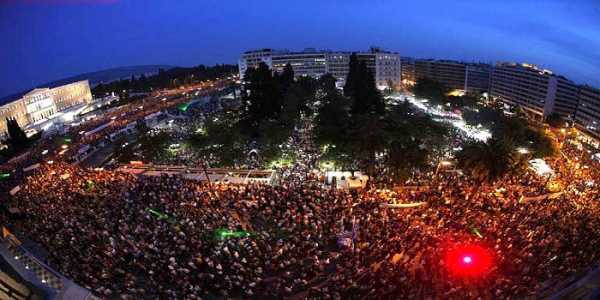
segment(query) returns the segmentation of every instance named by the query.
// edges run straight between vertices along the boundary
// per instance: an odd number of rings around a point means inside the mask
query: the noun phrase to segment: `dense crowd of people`
[[[177,176],[142,177],[110,171],[84,169],[59,163],[44,166],[22,184],[22,190],[10,200],[10,205],[19,208],[22,218],[7,216],[7,222],[49,250],[49,264],[102,297],[130,299],[150,298],[197,299],[213,296],[265,299],[287,297],[294,299],[311,298],[442,298],[446,299],[485,298],[519,298],[537,295],[557,287],[567,277],[595,265],[600,257],[600,206],[598,201],[599,163],[575,144],[564,143],[561,148],[566,157],[548,161],[555,173],[553,180],[563,185],[556,197],[544,197],[549,178],[529,172],[518,176],[508,175],[492,183],[479,184],[459,172],[417,172],[403,185],[390,190],[370,188],[359,191],[337,190],[326,187],[308,173],[315,156],[300,152],[303,162],[283,170],[281,185],[247,184],[210,184],[187,180]],[[490,268],[475,276],[461,276],[452,271],[446,258],[450,250],[475,244],[487,250],[493,262]],[[410,208],[385,208],[381,204],[425,202],[422,206]],[[351,232],[351,245],[339,243],[340,235]],[[218,235],[222,230],[245,233],[240,236]]]
[[[547,161],[554,172],[554,176],[541,176],[528,169],[524,174],[510,174],[489,183],[480,183],[452,168],[415,172],[402,185],[392,185],[383,165],[375,167],[379,178],[372,178],[367,188],[360,190],[333,189],[323,183],[323,174],[318,173],[319,151],[312,142],[310,119],[299,123],[289,140],[281,145],[283,156],[290,158],[291,165],[278,166],[277,179],[273,185],[253,183],[244,185],[200,182],[173,175],[141,176],[100,169],[87,169],[69,164],[59,157],[50,155],[25,178],[22,168],[36,162],[29,156],[13,161],[11,175],[0,184],[4,192],[17,184],[22,188],[4,204],[10,209],[0,215],[0,224],[11,224],[11,229],[30,238],[48,251],[48,264],[100,297],[128,299],[198,299],[211,297],[269,299],[291,298],[346,299],[430,299],[521,298],[539,296],[560,288],[564,279],[596,265],[600,258],[600,219],[599,164],[581,142],[566,138],[561,141],[560,155]],[[86,132],[116,116],[124,117],[115,125],[94,135],[81,135],[70,143],[69,151],[75,151],[80,145],[97,143],[109,133],[148,113],[147,109],[115,111],[100,121],[82,125],[80,132]],[[454,251],[475,246],[483,249],[492,263],[474,275],[461,274],[447,257]],[[198,124],[184,119],[166,130],[174,140],[184,140]],[[184,163],[195,167],[205,159],[182,150],[162,163]],[[31,151],[38,154],[57,143],[46,139]],[[464,142],[459,131],[454,131],[451,149]],[[548,191],[551,183],[559,186],[561,191]],[[397,208],[396,204],[417,204],[409,208]]]

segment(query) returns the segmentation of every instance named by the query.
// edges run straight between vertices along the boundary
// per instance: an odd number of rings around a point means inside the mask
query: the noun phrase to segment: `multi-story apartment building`
[[[492,66],[485,64],[466,64],[465,73],[465,81],[463,90],[468,94],[478,95],[489,92],[491,79]]]
[[[575,117],[575,126],[579,129],[587,133],[600,141],[600,89],[583,85],[579,91],[579,102]]]
[[[396,53],[389,52],[376,48],[372,48],[367,52],[322,51],[309,48],[299,52],[293,52],[281,50],[277,51],[269,49],[265,49],[245,52],[240,59],[238,64],[240,73],[242,79],[247,69],[257,67],[260,62],[264,62],[268,66],[277,72],[282,72],[285,65],[290,64],[294,71],[295,77],[306,76],[310,76],[316,78],[328,73],[332,74],[337,80],[338,86],[343,86],[349,71],[349,65],[350,57],[354,52],[360,61],[364,62],[373,75],[376,83],[378,87],[383,88],[390,82],[394,85],[400,84],[401,74],[400,56]]]
[[[5,136],[7,129],[5,120],[8,118],[15,118],[21,127],[25,127],[31,124],[34,124],[44,120],[52,119],[56,113],[64,110],[76,105],[89,103],[93,100],[88,80],[84,80],[52,88],[37,88],[25,94],[20,98],[16,100],[0,106],[0,136]]]
[[[403,87],[409,87],[413,86],[416,82],[415,71],[415,61],[413,58],[407,57],[401,57],[401,80]]]
[[[566,120],[572,121],[574,120],[579,100],[579,86],[575,83],[562,76],[556,76],[556,92],[555,97],[554,106],[551,111],[559,115]]]
[[[494,69],[492,76],[491,90],[490,93],[491,97],[500,100],[507,105],[513,107],[519,106],[525,110],[529,115],[541,121],[544,117],[551,113],[554,102],[556,91],[556,79],[549,70],[541,70],[534,66],[526,64],[506,63],[498,63]]]
[[[572,119],[576,111],[578,100],[578,92],[577,85],[571,81],[561,76],[554,75],[551,71],[539,68],[533,65],[527,64],[505,63],[499,63],[495,68],[492,77],[491,96],[504,102],[506,105],[514,107],[519,106],[525,110],[530,116],[539,121],[551,114],[556,113],[567,119]]]
[[[451,91],[475,95],[479,95],[489,91],[492,68],[490,65],[481,63],[465,63],[456,61],[425,59],[414,59],[407,57],[401,58],[402,78],[402,82],[405,87],[409,87],[415,84],[416,80],[423,78],[434,80],[441,83]]]
[[[261,49],[259,50],[253,50],[244,52],[238,62],[238,66],[240,75],[240,78],[242,81],[247,70],[247,69],[252,68],[256,68],[263,61],[270,69],[272,66],[272,62],[271,57],[274,51],[275,50],[269,49]]]
[[[442,84],[447,88],[451,90],[464,90],[466,69],[466,65],[460,62],[444,60],[437,60],[428,59],[424,60],[415,60],[415,78],[417,79],[426,78],[434,80]]]
[[[314,49],[306,49],[302,52],[297,52],[279,53],[272,56],[272,65],[270,66],[275,72],[281,73],[287,64],[291,65],[294,71],[297,76],[308,76],[318,78],[328,72],[326,53],[317,51]]]

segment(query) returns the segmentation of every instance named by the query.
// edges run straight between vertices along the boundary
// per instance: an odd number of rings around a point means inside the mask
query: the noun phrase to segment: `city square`
[[[460,60],[415,58],[374,46],[364,50],[286,50],[282,48],[248,48],[236,54],[237,64],[195,65],[191,67],[147,67],[153,71],[122,71],[114,79],[76,78],[37,86],[7,98],[0,108],[2,141],[0,156],[0,299],[595,299],[600,296],[600,128],[600,90],[530,63],[512,62],[483,63]],[[49,5],[119,7],[124,3],[44,4]]]

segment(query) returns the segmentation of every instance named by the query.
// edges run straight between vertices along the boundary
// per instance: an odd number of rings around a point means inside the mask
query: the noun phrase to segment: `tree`
[[[7,118],[6,121],[8,136],[7,142],[13,149],[17,153],[23,150],[28,147],[30,142],[25,133],[21,128],[15,118]]]
[[[285,65],[285,66],[282,73],[278,76],[279,84],[283,93],[285,93],[294,82],[294,72],[292,67],[289,63]]]
[[[419,78],[414,86],[413,85],[412,91],[417,98],[422,98],[430,100],[432,103],[437,104],[444,105],[446,101],[446,94],[448,90],[444,85],[434,80],[427,78]]]
[[[354,52],[350,57],[349,70],[344,88],[344,95],[352,100],[351,111],[353,115],[357,115],[369,113],[383,114],[385,110],[385,105],[382,97],[376,86],[374,76],[367,67],[365,62],[359,60],[357,55]]]
[[[475,179],[479,181],[492,181],[508,173],[523,171],[526,165],[526,156],[517,152],[512,142],[506,139],[492,139],[486,143],[482,142],[471,142],[464,145],[462,150],[457,153],[456,157],[458,161],[458,167],[469,173]]]
[[[386,163],[392,171],[392,177],[397,180],[407,177],[412,169],[426,167],[429,155],[429,151],[423,148],[419,140],[412,138],[408,138],[404,141],[396,140],[392,141],[387,152]]]
[[[271,118],[277,118],[281,112],[282,103],[280,90],[276,79],[267,65],[261,62],[257,68],[252,68],[248,69],[245,75],[246,84],[244,85],[243,104],[246,115],[245,118],[254,129],[263,120]]]
[[[390,95],[394,93],[395,92],[395,88],[394,83],[390,80],[388,79],[386,83],[387,86],[384,91],[386,95]]]
[[[347,137],[349,122],[349,107],[348,100],[344,97],[334,88],[325,95],[322,102],[323,102],[318,111],[315,130],[315,140],[319,146],[329,145],[328,144],[341,146],[347,141],[346,137]]]
[[[561,128],[565,127],[566,123],[562,117],[558,114],[556,113],[552,113],[546,117],[546,123],[548,123],[551,127],[556,128]]]
[[[348,138],[355,160],[365,162],[367,171],[368,174],[373,175],[376,158],[376,154],[385,150],[387,141],[386,139],[385,124],[383,116],[379,117],[375,117],[369,114],[363,114],[361,115],[353,116],[353,121],[350,125]]]

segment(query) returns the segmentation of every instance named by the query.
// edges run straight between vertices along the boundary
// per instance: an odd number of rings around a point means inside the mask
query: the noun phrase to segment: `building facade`
[[[490,88],[492,70],[492,66],[485,64],[467,64],[465,70],[465,78],[464,89],[465,93],[475,95],[480,95],[484,93],[488,93]]]
[[[555,96],[554,107],[552,107],[552,113],[555,113],[561,116],[564,120],[574,121],[577,108],[579,100],[579,86],[573,82],[561,76],[556,76],[556,92]]]
[[[338,86],[343,86],[349,71],[349,66],[350,56],[355,53],[360,61],[364,62],[373,75],[376,83],[379,88],[385,88],[390,84],[399,85],[401,78],[401,69],[400,58],[398,54],[392,52],[384,51],[378,48],[371,48],[369,52],[350,52],[317,50],[309,48],[299,52],[292,52],[284,50],[279,50],[265,49],[250,51],[243,53],[238,63],[241,79],[249,68],[256,68],[262,62],[276,72],[282,72],[287,63],[291,65],[294,71],[296,77],[308,76],[316,78],[329,73],[336,78]]]
[[[88,80],[83,81],[79,81],[64,85],[51,89],[53,98],[58,111],[62,111],[63,110],[82,103],[86,104],[92,102],[92,96]]]
[[[55,104],[51,90],[48,88],[41,89],[35,89],[28,93],[24,95],[21,99],[24,103],[28,120],[28,123],[35,123],[39,121],[52,118],[57,111],[57,107]]]
[[[495,68],[492,77],[491,92],[491,96],[502,101],[508,106],[514,107],[518,106],[522,108],[532,117],[540,121],[549,115],[554,113],[559,115],[566,120],[573,120],[577,109],[578,101],[578,86],[573,82],[561,76],[557,76],[548,70],[542,69],[530,64],[500,63]]]
[[[415,68],[415,61],[413,58],[407,57],[401,57],[401,79],[402,85],[403,87],[408,88],[412,86],[416,83]]]
[[[506,105],[512,107],[520,107],[533,118],[541,120],[550,113],[553,106],[556,92],[556,79],[550,71],[540,69],[532,65],[511,63],[499,63],[494,69],[492,77],[490,94],[492,98],[500,100]]]
[[[88,81],[84,80],[52,88],[37,88],[25,94],[19,99],[0,106],[0,136],[5,136],[7,132],[6,123],[6,118],[15,118],[21,127],[25,127],[29,125],[53,118],[56,113],[74,106],[82,104],[89,104],[92,100],[92,96]]]
[[[281,73],[287,64],[291,65],[296,76],[307,76],[315,78],[318,78],[328,72],[326,53],[317,51],[314,49],[306,49],[302,52],[297,52],[281,53],[277,54],[272,57],[272,64],[270,67],[276,72]]]
[[[575,126],[580,130],[599,140],[600,140],[600,89],[588,86],[581,86],[578,96],[579,101],[575,117]]]
[[[444,60],[435,60],[428,59],[424,60],[415,60],[415,76],[416,80],[426,78],[437,81],[442,84],[447,88],[451,90],[464,90],[465,81],[466,65],[460,62]]]

